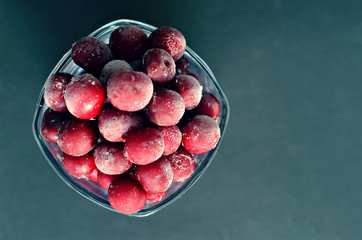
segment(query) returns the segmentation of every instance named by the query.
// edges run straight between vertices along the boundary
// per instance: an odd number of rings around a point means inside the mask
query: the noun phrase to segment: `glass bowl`
[[[212,93],[219,101],[221,105],[220,115],[217,121],[220,127],[221,133],[220,140],[215,149],[203,154],[193,154],[195,158],[196,166],[194,174],[187,180],[181,183],[173,183],[166,193],[163,199],[159,202],[147,202],[144,208],[138,212],[133,214],[127,214],[130,216],[146,216],[154,213],[172,203],[188,190],[199,178],[205,171],[214,157],[221,143],[229,117],[229,104],[222,90],[216,80],[212,72],[205,62],[187,46],[184,55],[188,60],[190,64],[190,72],[196,75],[202,83],[204,92]],[[110,210],[115,211],[108,202],[107,197],[107,191],[100,187],[98,184],[87,179],[79,179],[69,175],[63,166],[61,161],[62,153],[57,144],[51,143],[45,140],[41,134],[41,127],[44,113],[48,108],[43,99],[44,86],[40,93],[36,107],[33,123],[33,134],[42,152],[49,163],[62,180],[78,193],[95,203]],[[108,44],[111,32],[118,27],[124,25],[135,25],[143,29],[148,36],[156,27],[137,21],[121,19],[107,24],[93,32],[89,36],[97,37]],[[71,50],[69,50],[61,59],[52,71],[49,76],[58,72],[64,72],[72,74],[74,76],[81,74],[85,71],[75,64],[71,57]]]

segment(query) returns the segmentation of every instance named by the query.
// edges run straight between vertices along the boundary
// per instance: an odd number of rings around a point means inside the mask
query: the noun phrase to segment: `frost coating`
[[[99,130],[103,137],[107,140],[111,142],[120,142],[125,140],[125,135],[141,127],[142,125],[142,120],[136,113],[132,113],[121,111],[111,106],[107,106],[101,113],[98,119],[98,124]]]
[[[121,174],[127,171],[132,165],[132,164],[125,155],[124,150],[123,144],[109,143],[105,142],[97,146],[94,151],[95,163],[98,169],[102,172],[106,174],[113,175]]]
[[[179,75],[175,77],[175,79],[174,86],[183,99],[185,103],[185,108],[186,110],[190,110],[196,107],[199,103],[201,99],[202,95],[202,87],[198,81],[197,79],[192,76],[188,75]]]
[[[61,150],[67,154],[73,156],[80,156],[84,155],[94,148],[98,137],[96,131],[94,127],[90,121],[81,120],[79,119],[71,118],[66,120],[59,129],[57,142]]]
[[[158,129],[161,133],[163,136],[165,145],[163,155],[168,155],[176,151],[179,147],[181,143],[182,139],[182,134],[180,130],[177,125],[171,125],[173,126],[162,127],[158,127]]]
[[[55,73],[48,78],[44,86],[44,100],[47,105],[53,110],[59,112],[63,112],[67,110],[66,104],[65,102],[64,95],[67,84],[71,81],[72,77],[72,75],[67,73]]]
[[[162,134],[156,129],[151,127],[140,129],[128,135],[126,139],[125,147],[125,151],[130,161],[136,164],[145,165],[151,163],[155,161],[162,156],[164,149],[164,142]]]
[[[182,131],[183,135],[182,140],[183,145],[185,149],[192,153],[199,154],[209,151],[214,148],[218,142],[220,138],[220,129],[218,125],[215,120],[208,116],[204,115],[198,115],[195,117],[186,124]]]
[[[174,176],[173,177],[173,181],[176,182],[182,182],[189,178],[194,172],[195,168],[195,160],[192,154],[190,153],[182,147],[180,147],[177,151],[167,157],[170,162],[173,172]]]
[[[185,111],[185,105],[183,100],[181,96],[177,92],[163,88],[155,90],[151,101],[149,105],[147,106],[146,111],[148,117],[151,122],[159,126],[169,126],[174,125],[178,123],[182,117]]]
[[[83,119],[91,119],[96,117],[100,112],[106,98],[105,90],[99,80],[94,77],[90,74],[84,74],[73,78],[71,82],[67,85],[64,96],[67,108],[71,114],[78,118]]]
[[[106,84],[111,75],[117,72],[126,71],[133,71],[133,69],[126,61],[122,60],[115,60],[108,62],[103,68],[100,75],[100,81],[104,84]]]
[[[112,75],[108,81],[107,86],[107,95],[109,99],[113,106],[120,110],[132,112],[140,110],[144,108],[148,104],[152,97],[153,89],[153,85],[151,79],[145,74],[141,72],[119,72]]]
[[[147,191],[155,193],[160,193],[164,192],[171,186],[173,177],[173,173],[172,168],[170,163],[166,157],[162,156],[161,158],[154,162],[143,166],[136,166],[135,173],[138,180],[144,189]]]

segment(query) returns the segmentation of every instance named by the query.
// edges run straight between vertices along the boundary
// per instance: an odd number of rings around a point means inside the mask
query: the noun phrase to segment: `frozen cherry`
[[[125,155],[124,148],[123,144],[115,143],[108,143],[106,142],[96,146],[94,153],[95,163],[98,169],[102,172],[106,174],[113,175],[121,174],[127,171],[132,165],[132,164]]]
[[[176,72],[175,63],[171,55],[167,51],[158,48],[154,48],[149,50],[143,55],[142,59],[142,63],[144,71],[155,83],[166,83],[173,79]]]
[[[143,30],[136,26],[120,26],[111,33],[110,40],[110,46],[114,55],[116,56],[116,58],[127,60],[133,60],[138,58],[142,56],[142,55],[146,49],[147,40],[147,36]]]
[[[160,158],[164,150],[164,142],[162,134],[156,129],[151,127],[140,129],[134,132],[129,134],[126,138],[125,148],[126,154],[130,161],[136,164],[141,165],[145,165],[155,161]]]
[[[177,151],[167,157],[170,162],[173,172],[173,181],[176,182],[182,182],[189,178],[194,172],[195,170],[195,161],[193,155],[186,150],[182,147],[180,147]]]
[[[155,193],[147,191],[146,191],[146,199],[149,201],[154,202],[161,201],[162,199],[166,193],[167,192]]]
[[[138,180],[142,186],[146,191],[157,193],[164,192],[169,188],[172,182],[173,176],[172,168],[170,163],[166,157],[162,156],[161,158],[154,162],[143,166],[139,165],[136,166],[135,173]]]
[[[201,115],[206,115],[214,119],[215,120],[217,120],[218,117],[220,112],[220,103],[216,98],[215,96],[210,93],[203,93],[202,99],[196,109],[197,113]]]
[[[149,43],[151,48],[161,48],[167,51],[173,58],[176,61],[181,58],[185,50],[186,46],[186,42],[185,38],[181,32],[174,28],[168,27],[160,27],[151,33],[149,37]]]
[[[108,81],[107,86],[107,95],[112,105],[120,110],[134,112],[142,109],[148,104],[152,97],[153,89],[153,85],[151,79],[145,74],[141,72],[119,72],[112,75]]]
[[[98,176],[99,172],[97,168],[96,168],[89,174],[88,179],[94,182],[98,182]]]
[[[118,175],[110,175],[103,173],[100,171],[99,171],[97,180],[100,186],[105,189],[108,190],[109,187],[112,182],[113,181],[120,176]]]
[[[198,115],[191,119],[182,130],[183,135],[182,140],[183,145],[185,149],[192,153],[199,154],[204,153],[214,148],[218,142],[220,137],[220,129],[216,121],[210,117],[205,115]]]
[[[103,137],[107,140],[111,142],[117,142],[124,141],[124,136],[128,133],[132,131],[141,127],[142,125],[142,120],[137,113],[132,113],[121,111],[117,109],[112,106],[108,106],[100,113],[98,120],[98,124],[99,130]]]
[[[98,136],[96,129],[91,121],[87,121],[74,118],[70,118],[65,121],[59,129],[57,142],[61,150],[67,154],[73,156],[80,156],[85,154],[92,150],[96,143]]]
[[[66,154],[63,154],[62,158],[62,162],[64,167],[68,173],[77,178],[84,178],[91,174],[95,168],[94,158],[92,154],[90,153],[85,155],[78,157],[71,156]]]
[[[164,146],[165,144],[163,155],[168,155],[176,151],[179,147],[181,143],[182,139],[182,134],[180,130],[177,125],[171,125],[173,126],[159,127],[158,128],[158,129],[163,136],[164,142]]]
[[[203,84],[203,80],[198,76],[192,73],[187,74],[193,77],[202,85]]]
[[[71,81],[72,75],[67,73],[55,73],[48,78],[44,86],[44,100],[47,105],[53,110],[59,112],[63,112],[67,110],[67,109],[64,98],[64,94],[67,84]]]
[[[97,116],[100,112],[105,101],[106,97],[105,91],[101,83],[96,78],[89,74],[83,74],[74,78],[67,86],[65,93],[65,99],[67,107],[70,113],[76,117],[82,119],[91,119]]]
[[[55,143],[57,142],[57,133],[60,127],[63,123],[69,116],[67,113],[60,112],[56,112],[50,109],[48,109],[44,114],[43,121],[41,127],[41,131],[42,135],[46,140],[50,142]]]
[[[72,47],[72,51],[71,55],[75,63],[82,68],[87,72],[94,74],[99,74],[103,67],[106,63],[112,60],[112,54],[110,48],[102,41],[94,37],[84,37],[77,41]]]
[[[162,126],[170,126],[178,123],[182,117],[185,111],[185,105],[183,100],[181,96],[177,92],[164,88],[158,88],[153,94],[152,100],[148,106],[147,105],[146,112],[148,117],[151,122],[157,125]]]
[[[189,74],[190,72],[190,66],[189,62],[185,56],[183,56],[177,61],[176,62],[176,74]]]
[[[138,182],[130,178],[125,176],[121,176],[113,181],[110,185],[108,189],[108,200],[110,204],[115,210],[124,214],[130,214],[135,213],[142,209],[146,202],[146,192]]]
[[[185,109],[188,110],[195,108],[199,103],[201,99],[202,95],[202,87],[198,81],[198,80],[193,77],[189,75],[177,75],[174,82],[174,86],[178,93],[180,94],[184,101],[185,105]]]
[[[111,75],[117,72],[126,71],[133,71],[133,69],[130,64],[123,60],[115,60],[108,62],[103,68],[100,75],[100,81],[104,84],[106,84]]]

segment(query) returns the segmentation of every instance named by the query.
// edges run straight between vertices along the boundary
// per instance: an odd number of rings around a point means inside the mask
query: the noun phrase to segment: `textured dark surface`
[[[312,240],[322,239],[335,240],[360,239],[362,234],[362,149],[362,107],[362,1],[356,1],[219,1],[136,1],[37,1],[39,2],[1,0],[0,5],[0,73],[1,122],[0,213],[0,239],[183,239]],[[165,209],[147,218],[130,218],[104,209],[83,198],[63,183],[44,159],[33,138],[31,124],[38,94],[48,74],[73,42],[106,23],[121,18],[140,20],[156,26],[168,25],[177,28],[186,36],[188,45],[202,57],[213,70],[231,104],[231,114],[227,132],[219,152],[206,173],[183,197]]]

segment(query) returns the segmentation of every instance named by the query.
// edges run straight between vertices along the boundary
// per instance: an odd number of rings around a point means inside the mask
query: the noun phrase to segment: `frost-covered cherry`
[[[165,192],[171,185],[173,177],[172,167],[169,161],[166,157],[162,156],[161,158],[156,161],[146,165],[137,165],[135,171],[136,176],[138,180],[142,186],[146,191],[157,193]]]
[[[80,156],[84,155],[93,149],[97,141],[98,137],[96,128],[91,121],[87,121],[74,118],[69,118],[62,124],[58,131],[57,141],[58,145],[62,151],[69,155],[74,156]]]
[[[88,175],[88,179],[94,182],[98,182],[98,174],[99,172],[97,168],[96,168]]]
[[[107,95],[112,105],[118,109],[124,111],[134,112],[142,109],[148,104],[152,97],[153,91],[153,84],[150,78],[145,74],[141,72],[119,72],[112,75],[109,79],[107,85]]]
[[[44,100],[47,105],[53,110],[59,112],[63,112],[67,110],[66,103],[65,104],[64,94],[67,84],[71,81],[72,77],[72,75],[67,73],[55,73],[50,76],[47,80],[44,86]]]
[[[94,158],[92,154],[90,153],[85,155],[78,157],[71,156],[66,154],[63,154],[62,158],[62,162],[64,167],[69,174],[77,178],[84,178],[91,174],[95,168]]]
[[[141,127],[143,122],[140,116],[136,113],[132,113],[118,110],[112,106],[106,106],[101,113],[98,118],[98,124],[99,130],[102,136],[107,140],[111,142],[117,142],[124,141],[126,134]]]
[[[182,117],[185,111],[185,104],[181,96],[175,91],[164,88],[160,88],[155,90],[153,94],[152,100],[146,108],[146,113],[150,121],[155,124],[159,126],[170,126],[178,123]]]
[[[105,101],[106,97],[105,90],[99,80],[89,74],[83,74],[76,77],[68,84],[64,95],[66,104],[68,109],[71,114],[80,119],[91,119],[96,117],[100,112]]]
[[[120,176],[120,177],[114,180],[110,185],[108,189],[108,200],[110,204],[115,210],[124,214],[131,214],[137,212],[143,208],[146,202],[146,192],[138,182],[128,177],[124,176]]]
[[[183,56],[177,61],[176,62],[176,74],[189,74],[190,72],[190,66],[189,62],[185,56]]]
[[[133,69],[130,64],[123,60],[115,60],[108,62],[103,68],[100,75],[100,81],[104,84],[106,84],[111,75],[117,72],[126,71],[133,71]]]
[[[207,152],[214,148],[217,144],[220,138],[220,129],[216,121],[210,117],[205,115],[197,115],[192,119],[183,127],[182,132],[183,136],[182,137],[182,142],[185,149],[192,153],[199,154]]]
[[[72,52],[71,54],[72,58],[75,63],[86,71],[92,74],[99,74],[103,67],[106,63],[112,60],[112,56],[111,49],[101,40],[94,37],[84,37],[79,40],[73,44],[72,48]]]
[[[120,26],[111,33],[110,40],[110,47],[112,51],[116,58],[126,60],[133,60],[141,57],[146,49],[147,45],[147,36],[145,32],[140,28],[136,26]]]
[[[201,100],[199,104],[195,110],[200,115],[206,115],[214,119],[215,120],[217,120],[218,117],[220,112],[220,103],[215,96],[210,93],[203,93],[202,99]]]
[[[179,58],[180,59],[184,52],[186,47],[186,42],[185,38],[181,32],[174,28],[168,27],[160,27],[151,33],[149,37],[149,44],[151,48],[161,48],[167,51],[173,58],[176,62]]]
[[[141,165],[145,165],[155,161],[162,156],[162,154],[164,151],[164,142],[162,134],[156,129],[152,127],[147,127],[135,131],[131,133],[126,137],[125,148],[126,155],[130,161],[136,164]]]
[[[123,144],[117,143],[112,143],[106,142],[96,146],[94,153],[95,163],[98,169],[102,172],[109,175],[116,175],[121,174],[127,171],[132,165],[132,164],[129,160],[125,155],[124,148]]]
[[[176,68],[175,63],[171,55],[166,51],[162,49],[158,48],[154,48],[149,50],[143,55],[142,59],[143,71],[151,78],[153,82],[162,84],[168,82],[174,78],[176,72]]]
[[[195,170],[195,160],[192,154],[190,153],[182,147],[180,147],[177,151],[167,157],[170,162],[173,172],[174,176],[173,177],[173,181],[176,182],[182,182],[189,178],[194,172]]]
[[[165,144],[163,155],[168,155],[176,151],[179,147],[181,143],[182,139],[182,134],[178,126],[176,125],[171,125],[173,126],[159,127],[157,128],[160,132],[162,135],[164,139],[164,146]]]
[[[166,192],[156,193],[151,192],[147,191],[146,192],[146,198],[148,201],[155,202],[161,201],[164,196],[165,196]]]
[[[105,189],[108,190],[109,187],[112,182],[113,181],[120,176],[118,175],[109,175],[104,173],[103,174],[100,170],[98,174],[97,180],[100,186]]]
[[[202,87],[197,79],[189,75],[177,75],[174,80],[173,84],[177,92],[180,94],[184,101],[185,105],[185,109],[188,110],[195,108],[199,103],[201,99],[202,95]]]
[[[57,133],[60,127],[66,119],[70,116],[68,113],[62,112],[56,112],[49,108],[45,112],[43,117],[43,121],[41,127],[41,133],[44,138],[48,141],[54,143],[58,142],[57,141]]]

